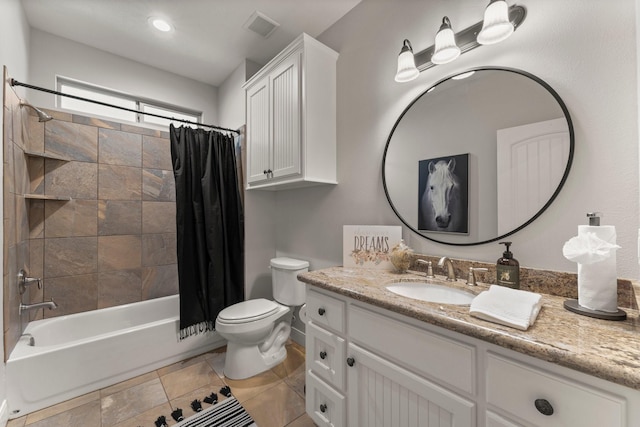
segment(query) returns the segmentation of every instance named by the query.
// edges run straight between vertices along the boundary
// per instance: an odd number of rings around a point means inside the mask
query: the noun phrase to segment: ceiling
[[[31,27],[164,70],[218,87],[245,58],[261,64],[265,64],[302,32],[316,37],[347,13],[362,0],[74,0],[22,0],[27,19]],[[281,25],[267,39],[242,27],[256,11],[260,12]],[[174,26],[174,31],[164,34],[152,28],[148,21],[151,16],[164,18]]]

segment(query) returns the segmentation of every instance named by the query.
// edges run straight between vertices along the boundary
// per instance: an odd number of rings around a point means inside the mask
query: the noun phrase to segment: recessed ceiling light
[[[165,20],[161,18],[153,17],[149,17],[148,21],[154,28],[162,32],[169,32],[173,30],[173,29],[172,25]]]

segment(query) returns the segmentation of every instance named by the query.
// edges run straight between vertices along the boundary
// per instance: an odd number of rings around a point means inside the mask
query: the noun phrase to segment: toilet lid
[[[224,309],[217,315],[219,319],[226,323],[239,323],[260,320],[272,314],[278,310],[279,305],[272,301],[261,298],[257,299],[249,300],[235,304]]]

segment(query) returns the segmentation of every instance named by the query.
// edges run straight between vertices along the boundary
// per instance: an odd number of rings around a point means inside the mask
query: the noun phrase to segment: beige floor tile
[[[226,354],[226,346],[222,348],[206,354],[205,357],[207,361],[217,374],[220,378],[224,378],[224,369]]]
[[[243,405],[259,427],[282,427],[287,425],[301,416],[305,413],[305,402],[299,395],[283,382],[264,393],[260,394],[244,402]]]
[[[107,396],[127,389],[140,384],[159,378],[159,377],[156,371],[154,371],[149,373],[141,375],[125,381],[115,384],[112,386],[100,390],[100,397],[103,398]]]
[[[306,413],[301,416],[286,426],[287,427],[313,427],[317,426],[307,414]]]
[[[241,403],[282,383],[282,379],[269,369],[268,371],[250,378],[242,380],[232,380],[225,377],[224,381],[231,389],[232,393]]]
[[[26,416],[24,416],[19,418],[13,419],[8,421],[8,423],[6,427],[24,427],[26,422]]]
[[[293,374],[285,378],[284,377],[284,382],[303,398],[305,397],[305,369],[300,369]]]
[[[73,399],[68,400],[59,404],[51,406],[27,415],[26,425],[30,425],[39,421],[70,410],[81,406],[93,401],[99,401],[100,397],[99,391],[86,394]]]
[[[173,422],[171,415],[172,409],[168,402],[153,408],[133,418],[124,421],[111,427],[137,427],[148,426],[150,427],[155,426],[155,422],[160,416],[164,416],[170,426]],[[109,426],[103,425],[105,427]]]
[[[155,379],[110,395],[101,399],[102,413],[102,426],[111,426],[122,422],[139,415],[153,408],[169,401],[168,400],[159,378]]]
[[[283,378],[293,375],[301,371],[304,372],[305,368],[305,355],[304,350],[296,343],[292,341],[286,345],[287,353],[286,359],[281,363],[273,368],[272,369],[276,374]]]
[[[158,375],[161,377],[168,374],[185,368],[191,366],[198,364],[206,360],[206,354],[202,354],[173,364],[159,369],[157,371]]]
[[[32,424],[26,424],[30,427],[58,427],[81,426],[100,426],[101,421],[100,414],[100,400],[95,400],[88,403],[50,417],[42,419]]]
[[[204,360],[196,364],[167,374],[160,377],[169,400],[173,400],[181,396],[203,387],[209,387],[213,389],[219,389],[224,384],[207,362]]]

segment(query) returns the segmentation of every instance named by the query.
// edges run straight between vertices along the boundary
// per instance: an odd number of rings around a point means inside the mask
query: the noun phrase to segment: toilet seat
[[[268,317],[278,311],[280,305],[272,301],[262,298],[249,300],[237,303],[222,310],[218,315],[218,320],[227,324],[236,324],[257,321]]]

